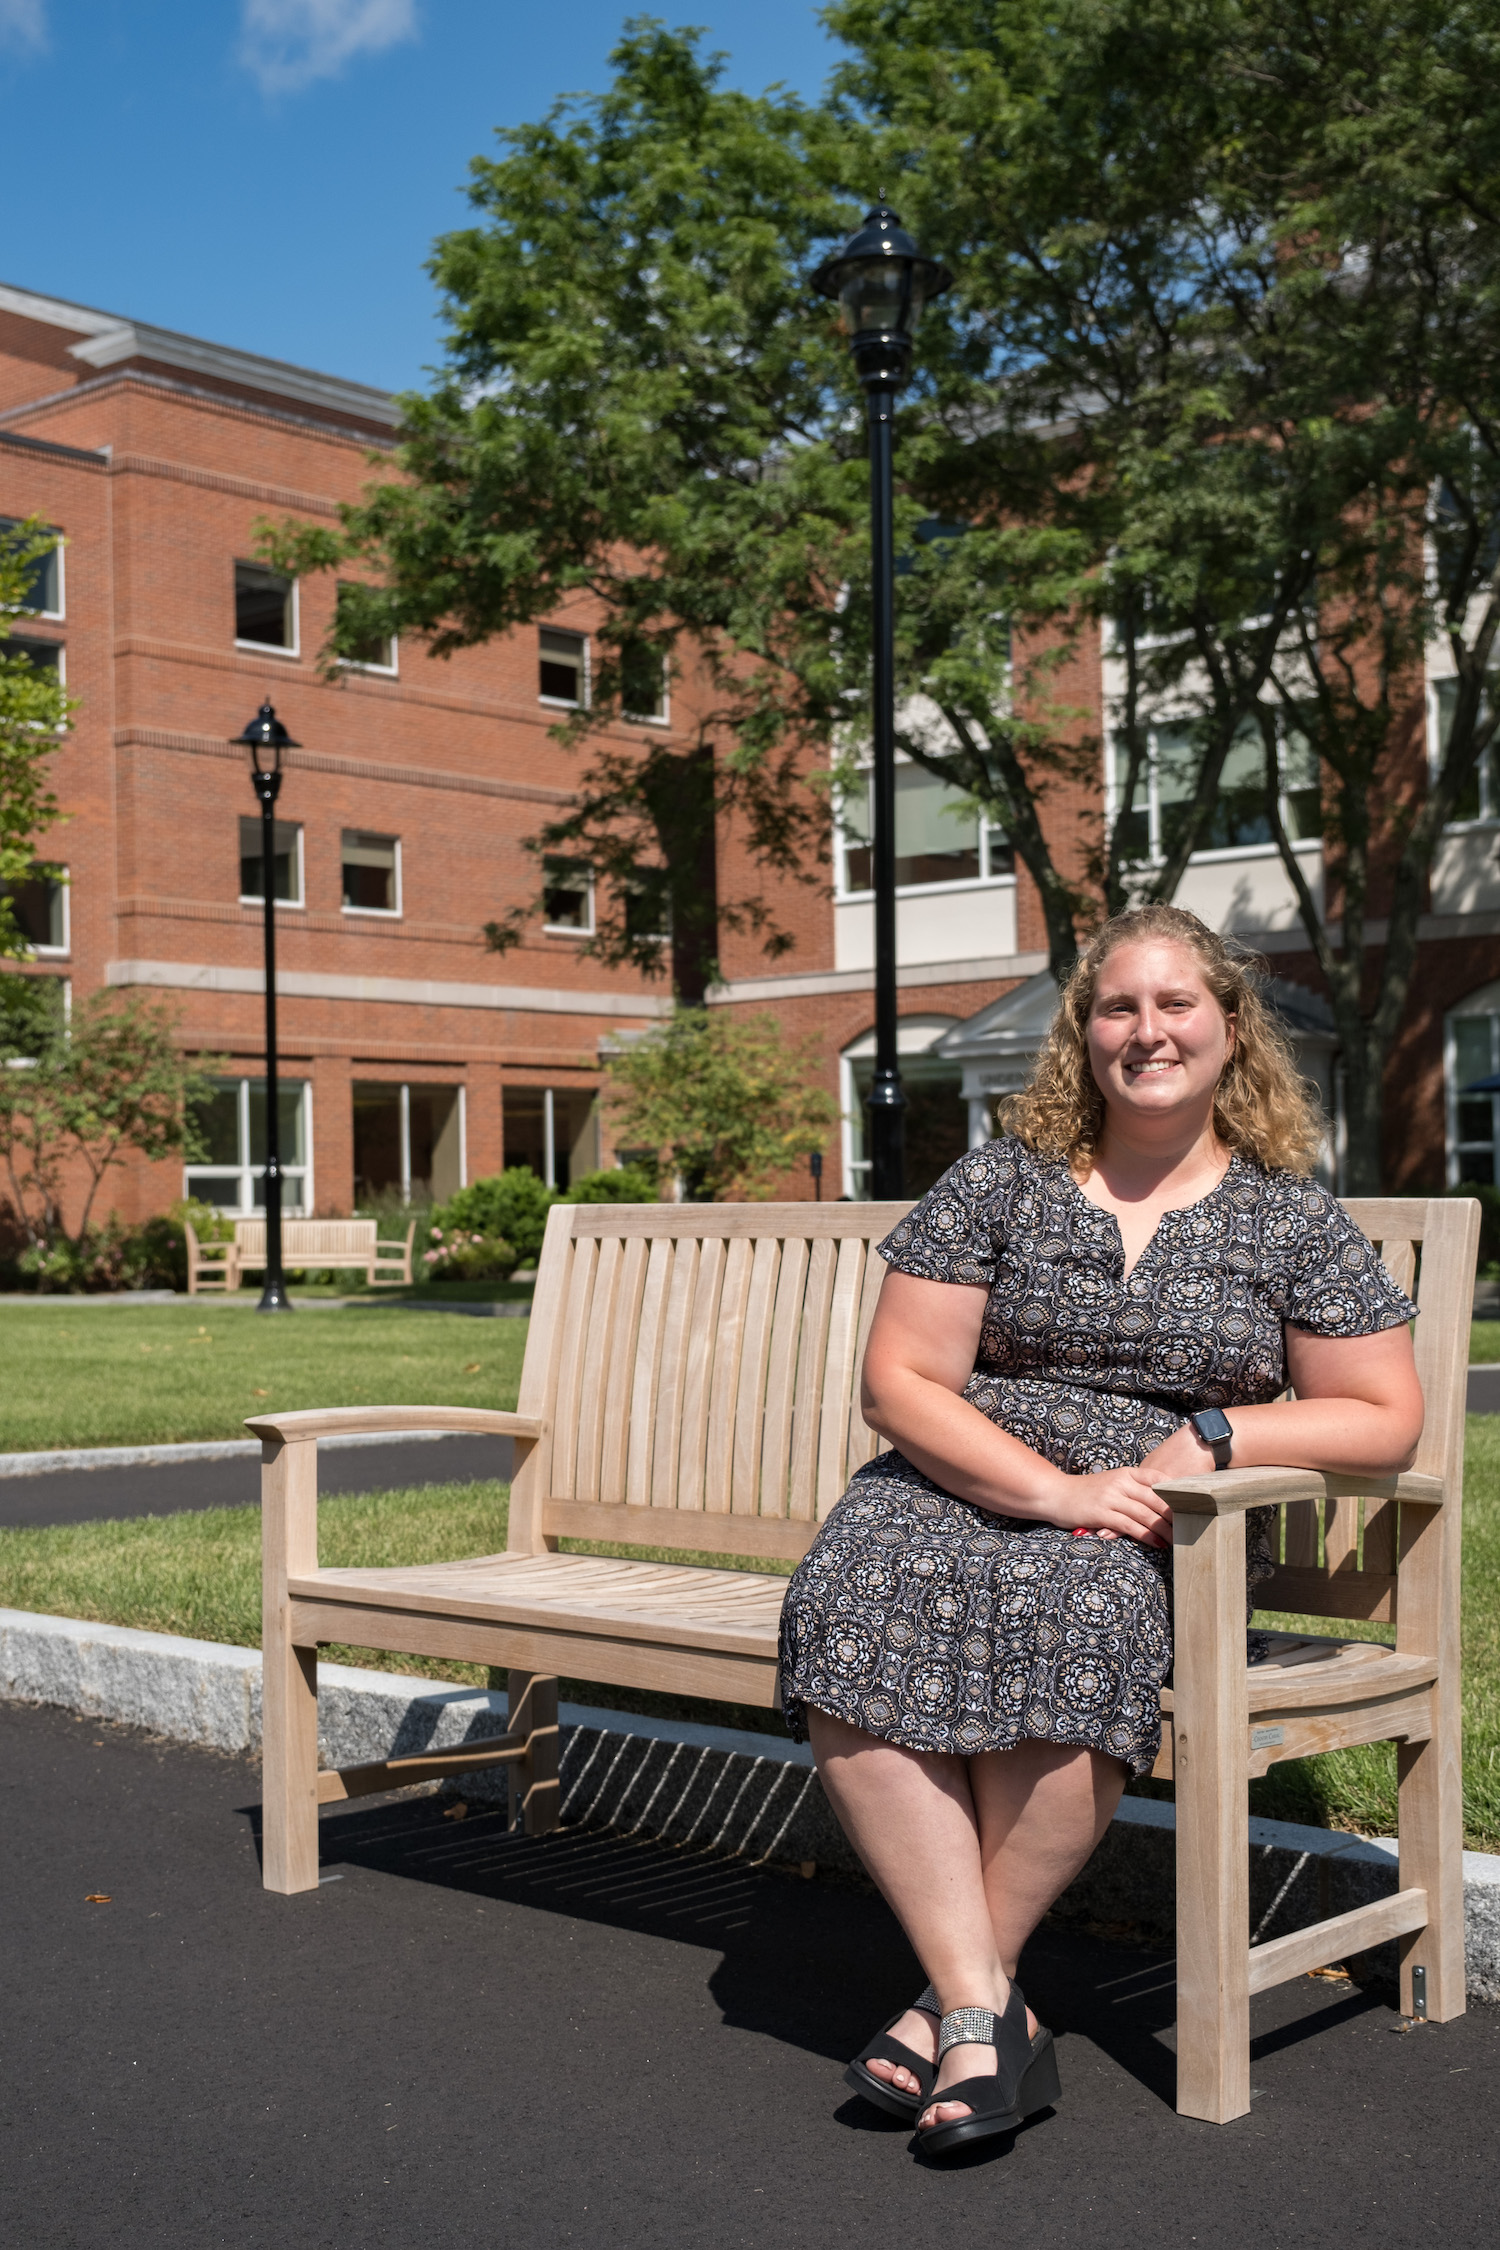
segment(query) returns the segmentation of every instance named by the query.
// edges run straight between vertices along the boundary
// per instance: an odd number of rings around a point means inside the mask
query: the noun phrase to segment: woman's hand
[[[1168,1548],[1172,1542],[1170,1507],[1157,1496],[1143,1467],[1123,1467],[1081,1475],[1061,1475],[1057,1494],[1046,1511],[1049,1518],[1064,1528],[1092,1532],[1104,1538],[1129,1537],[1148,1547]]]

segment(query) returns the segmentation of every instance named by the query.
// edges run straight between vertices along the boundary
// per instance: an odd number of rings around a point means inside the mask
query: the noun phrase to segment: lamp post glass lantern
[[[909,377],[914,332],[926,303],[952,285],[948,268],[923,254],[894,211],[882,201],[872,208],[861,227],[812,276],[812,287],[841,303],[843,325],[868,404],[872,553],[872,880],[875,927],[875,1063],[868,1098],[871,1196],[876,1200],[897,1200],[904,1195],[904,1107],[897,1048],[896,955],[893,471],[893,414],[896,394]]]
[[[266,1160],[263,1185],[266,1234],[266,1259],[263,1290],[257,1311],[292,1310],[285,1284],[282,1262],[282,1177],[280,1155],[275,946],[275,807],[281,789],[283,751],[298,746],[278,719],[268,699],[236,740],[250,751],[252,785],[261,809],[266,1051]]]

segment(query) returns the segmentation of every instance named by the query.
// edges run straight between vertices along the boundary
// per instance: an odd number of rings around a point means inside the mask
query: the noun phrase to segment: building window
[[[348,652],[339,658],[340,664],[347,668],[375,672],[394,677],[398,671],[397,644],[394,636],[381,633],[373,633],[357,640]],[[340,612],[346,607],[346,597],[353,595],[354,589],[342,585],[337,588],[337,601]]]
[[[212,1092],[195,1108],[194,1119],[205,1153],[203,1158],[184,1167],[184,1193],[230,1212],[247,1215],[264,1209],[263,1179],[266,1156],[266,1086],[263,1078],[230,1078],[214,1081]],[[279,1081],[279,1132],[283,1182],[283,1208],[290,1212],[309,1211],[312,1202],[311,1135],[311,1087],[306,1081]]]
[[[297,654],[297,610],[295,581],[260,564],[237,561],[234,566],[235,640],[239,644]]]
[[[21,607],[25,612],[39,616],[61,618],[64,613],[63,549],[61,534],[52,526],[30,527],[44,530],[56,536],[57,544],[46,553],[35,558],[27,567],[27,586]],[[28,528],[21,519],[0,516],[0,535]]]
[[[639,723],[665,724],[668,720],[667,663],[659,651],[644,643],[626,644],[621,656],[621,706],[626,718]]]
[[[587,642],[583,635],[542,627],[539,639],[539,697],[545,702],[559,703],[577,707],[587,704]]]
[[[300,906],[303,901],[302,829],[300,825],[277,821],[273,825],[273,894],[276,902]],[[263,902],[263,827],[259,816],[248,815],[239,817],[240,898],[243,903]]]
[[[7,655],[19,655],[25,657],[37,670],[50,673],[60,686],[65,680],[65,647],[62,642],[42,639],[11,633],[0,644],[0,651]]]
[[[1131,807],[1119,814],[1120,856],[1125,863],[1149,864],[1162,862],[1176,845],[1191,806],[1200,751],[1196,730],[1184,723],[1149,727],[1146,768],[1138,774]],[[1204,840],[1195,858],[1209,852],[1276,848],[1265,806],[1264,747],[1258,726],[1245,725],[1236,736],[1226,756]],[[1287,730],[1279,741],[1280,815],[1290,840],[1320,840],[1322,823],[1318,762],[1304,736]],[[1117,808],[1128,773],[1128,753],[1118,740],[1113,746],[1112,800]]]
[[[401,914],[400,880],[400,842],[398,838],[345,829],[342,833],[342,869],[343,907],[346,912],[397,915]]]
[[[1445,1070],[1448,1118],[1448,1184],[1492,1184],[1500,1178],[1495,1158],[1500,1140],[1500,1087],[1481,1091],[1482,1082],[1500,1077],[1500,1013],[1452,1015],[1446,1025]],[[1486,993],[1500,1005],[1500,994],[1491,989]]]
[[[1449,825],[1495,822],[1500,816],[1500,792],[1496,785],[1495,746],[1491,744],[1482,751],[1455,802]],[[1459,683],[1450,677],[1434,682],[1431,693],[1431,766],[1435,772],[1447,747]]]
[[[359,1203],[397,1194],[403,1202],[443,1202],[466,1184],[465,1093],[463,1086],[381,1082],[356,1082],[352,1087],[355,1194]]]
[[[0,881],[0,896],[8,902],[12,922],[30,947],[38,954],[62,954],[70,949],[68,871],[55,872],[33,871],[27,878],[11,883]]]
[[[544,862],[544,928],[554,934],[589,935],[594,929],[593,877],[589,868],[565,860],[549,859]]]
[[[981,817],[941,777],[914,763],[899,763],[896,769],[896,882],[905,890],[992,880],[1014,875],[1014,854],[1002,830]],[[844,798],[840,813],[840,890],[844,896],[868,893],[872,885],[873,774],[868,774],[860,794]]]
[[[505,1167],[527,1167],[546,1183],[565,1190],[572,1181],[599,1167],[597,1104],[592,1090],[505,1086],[503,1094],[503,1159]]]

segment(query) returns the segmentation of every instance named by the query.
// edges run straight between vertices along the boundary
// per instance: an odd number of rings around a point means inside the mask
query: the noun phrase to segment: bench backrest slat
[[[603,1510],[629,1509],[641,1544],[728,1543],[728,1530],[686,1530],[683,1517],[735,1518],[735,1552],[796,1553],[876,1443],[857,1412],[857,1369],[883,1267],[871,1250],[908,1205],[557,1206],[549,1216],[522,1384],[522,1410],[545,1416],[551,1428],[518,1479],[510,1542],[531,1552],[549,1536],[545,1511],[566,1512],[569,1535],[599,1507],[600,1536],[621,1537],[616,1517],[605,1531]]]

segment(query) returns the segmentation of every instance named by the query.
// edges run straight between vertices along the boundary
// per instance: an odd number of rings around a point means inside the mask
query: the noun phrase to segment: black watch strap
[[[1202,1440],[1210,1448],[1216,1470],[1227,1470],[1231,1464],[1233,1436],[1232,1427],[1222,1409],[1210,1408],[1193,1414],[1188,1418]]]

